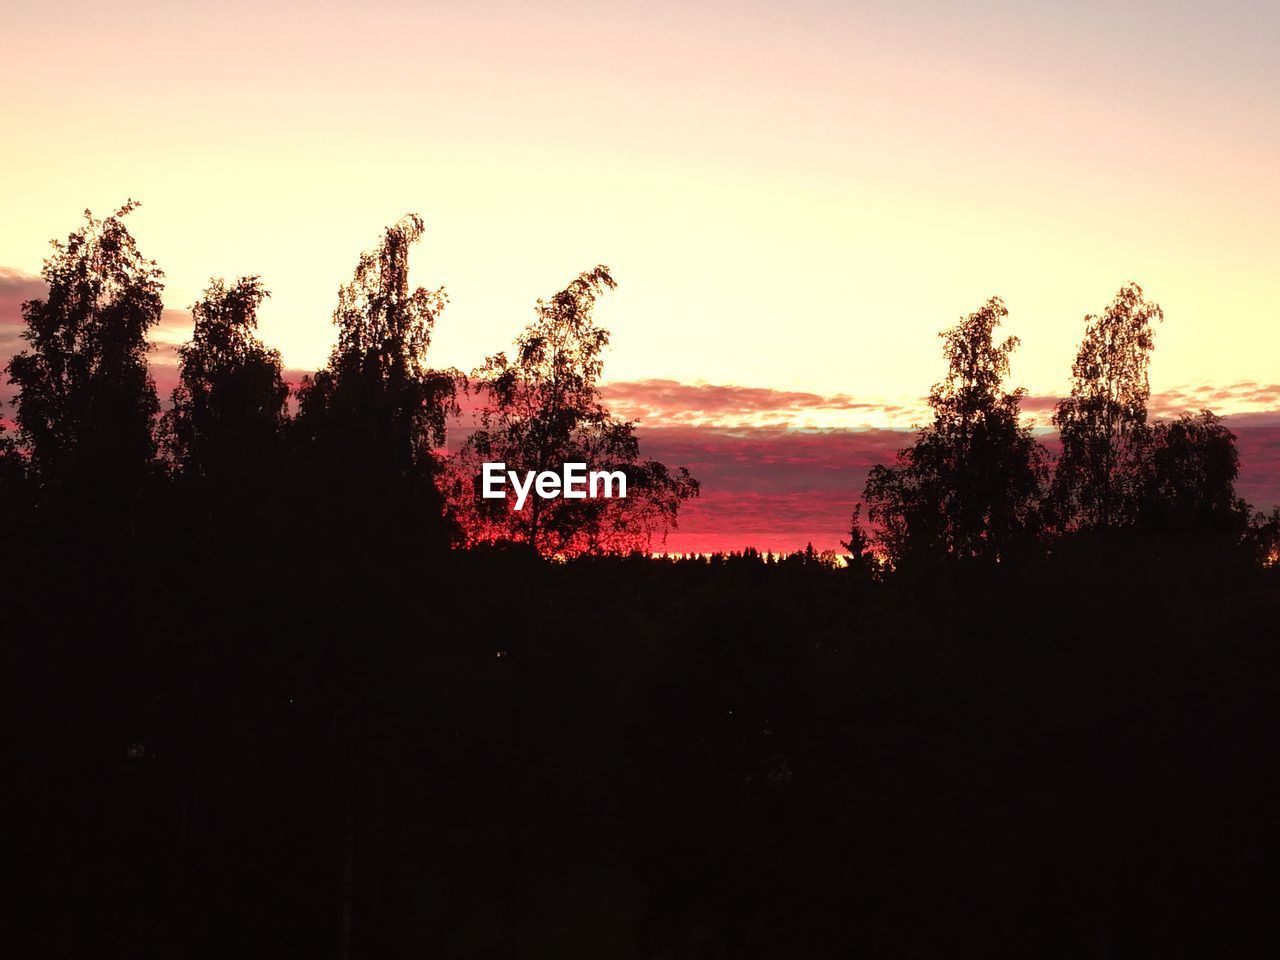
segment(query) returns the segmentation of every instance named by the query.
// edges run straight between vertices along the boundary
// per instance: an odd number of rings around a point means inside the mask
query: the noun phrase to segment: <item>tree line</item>
[[[690,472],[642,457],[634,426],[609,414],[597,388],[609,335],[592,317],[596,301],[616,284],[605,266],[586,271],[548,300],[540,300],[512,355],[497,353],[469,375],[430,367],[431,333],[448,300],[444,290],[409,286],[409,253],[425,228],[413,214],[385,230],[379,246],[361,256],[350,282],[340,288],[333,318],[339,336],[327,363],[290,394],[279,353],[257,337],[257,312],[269,293],[259,276],[213,280],[191,309],[193,336],[179,351],[179,383],[164,414],[147,364],[148,334],[160,321],[163,272],[140,253],[125,223],[132,201],[105,219],[87,217],[43,265],[48,294],[23,305],[26,347],[7,366],[15,391],[17,438],[0,435],[0,477],[13,513],[20,502],[81,524],[134,523],[161,484],[173,485],[213,531],[260,514],[282,485],[341,523],[367,523],[373,506],[425,547],[523,544],[548,557],[650,550],[677,523],[680,507],[700,490]],[[995,338],[1007,308],[995,297],[942,334],[948,373],[928,394],[933,419],[895,461],[872,469],[851,526],[848,562],[869,575],[954,562],[994,562],[1102,541],[1273,561],[1280,515],[1256,513],[1234,493],[1239,466],[1234,434],[1209,410],[1164,421],[1149,419],[1149,363],[1162,310],[1128,283],[1100,315],[1087,316],[1069,390],[1052,416],[1062,451],[1053,457],[1020,415],[1024,390],[1005,386],[1017,338]],[[525,510],[477,496],[482,461],[538,472],[575,461],[627,472],[627,500],[533,500]],[[474,393],[478,426],[454,456],[443,455],[448,418],[459,413],[460,392]]]
[[[854,512],[848,549],[855,567],[869,570],[872,551],[892,569],[917,569],[954,562],[1000,563],[1056,551],[1135,551],[1150,560],[1199,558],[1214,563],[1230,558],[1273,564],[1280,531],[1280,507],[1268,515],[1254,510],[1234,492],[1240,464],[1234,434],[1209,410],[1168,420],[1150,420],[1148,370],[1161,310],[1134,282],[1125,285],[1101,314],[1086,316],[1084,335],[1073,364],[1069,394],[1058,401],[1052,420],[1062,449],[1055,458],[1035,436],[1019,408],[1026,391],[1005,386],[1017,337],[997,341],[996,330],[1008,313],[1003,301],[994,297],[941,335],[949,371],[927,398],[934,417],[891,465],[879,465],[869,473],[863,499],[872,533],[862,528],[860,508]]]
[[[631,426],[610,416],[595,389],[607,336],[591,313],[614,279],[596,267],[541,304],[514,347],[467,376],[431,368],[427,352],[445,294],[408,285],[407,256],[423,225],[410,217],[388,229],[339,292],[331,358],[294,392],[254,325],[268,290],[258,278],[212,282],[194,308],[175,391],[163,412],[147,366],[147,336],[159,321],[163,278],[124,229],[129,207],[75,230],[44,266],[48,295],[25,305],[26,349],[11,361],[18,431],[0,437],[0,534],[7,549],[0,626],[0,704],[5,712],[5,877],[0,882],[0,937],[26,955],[57,958],[398,957],[670,958],[1108,956],[1275,957],[1273,891],[1280,868],[1274,752],[1280,667],[1273,638],[1280,569],[1259,564],[1268,524],[1234,497],[1235,447],[1223,425],[1206,416],[1150,421],[1145,369],[1157,312],[1134,287],[1087,327],[1072,392],[1057,410],[1063,452],[1053,459],[1019,417],[1021,392],[1005,388],[1012,343],[995,338],[1004,308],[995,300],[943,336],[949,374],[930,395],[935,418],[895,462],[872,472],[843,567],[811,548],[779,559],[754,552],[659,561],[638,554],[698,488],[692,476],[642,458]],[[547,501],[516,516],[474,496],[475,462],[492,459],[530,470],[568,460],[625,464],[635,501]],[[476,393],[478,429],[452,459],[441,456],[443,433],[466,388]]]
[[[634,426],[611,415],[601,401],[598,381],[609,334],[592,319],[595,302],[615,282],[604,265],[585,272],[548,300],[540,300],[511,357],[499,352],[471,375],[432,368],[427,359],[433,328],[447,301],[446,292],[409,285],[409,251],[425,229],[415,214],[386,229],[379,246],[361,256],[350,282],[340,288],[333,318],[338,336],[327,363],[290,392],[279,352],[264,345],[256,333],[258,309],[270,294],[259,277],[213,280],[191,309],[193,336],[179,351],[179,382],[164,413],[147,362],[149,332],[161,321],[163,272],[140,253],[124,219],[138,206],[132,201],[104,220],[91,216],[52,252],[42,271],[49,293],[23,305],[25,348],[8,363],[18,436],[2,438],[0,478],[11,512],[24,502],[42,519],[117,532],[133,528],[163,487],[190,507],[209,534],[265,520],[264,506],[279,508],[281,487],[338,526],[363,526],[414,540],[421,549],[521,543],[545,555],[641,551],[676,523],[680,505],[698,493],[699,483],[685,470],[642,457]],[[480,460],[502,460],[512,469],[539,471],[575,460],[627,474],[628,498],[577,502],[535,500],[523,511],[477,497]],[[445,456],[446,426],[464,391],[474,397],[479,425],[455,456]]]

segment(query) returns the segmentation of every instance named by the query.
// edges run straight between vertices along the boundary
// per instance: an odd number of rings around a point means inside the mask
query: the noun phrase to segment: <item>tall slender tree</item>
[[[356,521],[371,530],[397,528],[406,534],[424,536],[430,528],[443,537],[441,501],[435,483],[438,467],[437,450],[444,446],[448,413],[456,410],[457,374],[432,370],[426,362],[432,328],[447,300],[444,289],[411,288],[409,277],[409,250],[424,234],[423,220],[410,214],[386,230],[377,249],[362,254],[350,283],[340,288],[334,319],[339,337],[326,366],[301,384],[296,429],[311,467],[330,491],[328,508],[364,518]],[[380,513],[396,519],[375,519]]]
[[[1152,434],[1147,412],[1150,391],[1148,370],[1154,343],[1153,324],[1164,319],[1160,306],[1147,300],[1137,283],[1124,285],[1104,313],[1085,317],[1086,330],[1073,366],[1071,394],[1060,401],[1053,419],[1061,436],[1062,452],[1056,466],[1052,491],[1053,512],[1058,526],[1065,531],[1108,531],[1130,528],[1138,522],[1140,500],[1148,483]]]
[[[304,380],[298,392],[299,410],[291,425],[306,478],[302,488],[315,498],[300,505],[312,521],[302,526],[308,545],[327,561],[318,568],[319,588],[335,598],[325,628],[339,675],[330,725],[338,792],[344,807],[341,839],[334,851],[342,885],[338,952],[345,957],[360,939],[357,884],[366,832],[368,750],[377,711],[370,701],[367,677],[376,667],[367,638],[388,636],[404,628],[398,597],[422,591],[428,580],[422,558],[432,558],[452,540],[436,481],[449,413],[456,410],[457,375],[431,369],[427,359],[432,329],[446,302],[445,292],[410,286],[409,251],[425,232],[422,218],[410,214],[385,230],[378,247],[361,255],[350,282],[340,288],[333,318],[339,337],[324,368]]]
[[[1020,418],[1021,389],[1006,391],[1003,384],[1009,373],[1009,358],[1019,341],[1011,337],[997,344],[993,333],[1008,313],[1000,298],[993,298],[942,335],[949,374],[929,394],[934,422],[920,431],[913,445],[899,452],[896,465],[879,465],[869,473],[864,498],[881,553],[896,566],[950,559],[998,561],[1035,539],[1039,523],[1038,503],[1046,476],[1047,455]]]
[[[193,325],[192,339],[180,348],[180,380],[172,395],[172,407],[165,419],[164,444],[184,478],[229,493],[260,487],[270,473],[278,470],[287,415],[288,386],[284,381],[279,351],[268,348],[256,337],[257,310],[268,294],[258,277],[245,277],[228,286],[222,279],[214,279],[192,309]]]
[[[16,388],[18,439],[29,455],[30,474],[42,498],[129,520],[142,508],[147,482],[155,468],[154,422],[160,409],[147,361],[149,330],[161,320],[162,272],[155,263],[142,257],[123,220],[139,205],[131,200],[109,217],[99,220],[86,210],[84,224],[63,242],[55,241],[41,273],[49,289],[46,296],[23,304],[25,350],[12,359],[7,370]]]

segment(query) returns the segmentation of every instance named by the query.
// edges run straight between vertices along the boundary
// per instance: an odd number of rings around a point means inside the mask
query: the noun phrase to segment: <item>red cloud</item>
[[[1265,510],[1280,504],[1280,414],[1225,417],[1228,426],[1236,433],[1241,466],[1237,489],[1238,494],[1255,507]]]
[[[839,430],[805,431],[774,427],[728,429],[697,427],[656,427],[639,429],[644,455],[688,467],[702,483],[702,496],[682,507],[679,527],[668,539],[664,548],[672,552],[704,552],[752,547],[781,552],[801,549],[810,541],[819,549],[837,549],[871,466],[890,460],[913,436],[912,432],[889,430]]]

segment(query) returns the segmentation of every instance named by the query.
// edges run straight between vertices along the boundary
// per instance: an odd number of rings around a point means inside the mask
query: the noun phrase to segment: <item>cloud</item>
[[[1280,384],[1264,384],[1253,381],[1238,381],[1227,385],[1195,384],[1172,389],[1153,395],[1149,407],[1152,417],[1172,417],[1188,412],[1195,413],[1207,409],[1223,415],[1234,415],[1275,410],[1280,408]]]
[[[643,455],[688,468],[702,483],[702,496],[683,507],[679,528],[666,541],[671,552],[698,552],[756,547],[779,551],[799,550],[811,541],[818,549],[837,549],[872,466],[893,461],[898,451],[915,439],[908,418],[896,419],[907,404],[855,403],[845,396],[657,380],[607,384],[603,392],[612,413],[637,420]],[[1237,433],[1241,462],[1239,493],[1258,508],[1280,503],[1280,387],[1244,381],[1223,386],[1193,385],[1153,396],[1153,413],[1165,417],[1209,407],[1242,411],[1226,415],[1226,423]],[[852,409],[860,418],[886,420],[891,425],[875,428],[798,426],[818,415],[843,414]],[[1022,409],[1045,427],[1059,398],[1049,394],[1025,397]],[[1057,436],[1049,430],[1038,438],[1056,454]],[[461,421],[450,445],[456,449],[467,429]]]
[[[884,426],[891,421],[907,425],[919,419],[924,409],[923,400],[894,402],[860,399],[844,394],[826,395],[808,392],[701,383],[687,384],[672,380],[649,379],[605,384],[603,388],[604,400],[614,414],[643,424],[741,426]]]
[[[7,362],[8,358],[21,349],[22,345],[20,338],[22,327],[21,307],[24,302],[42,296],[46,288],[43,279],[5,268],[0,268],[0,364]]]
[[[5,417],[7,426],[12,428],[10,403],[14,392],[5,370],[9,359],[24,347],[21,337],[23,326],[21,307],[24,302],[44,295],[46,287],[42,278],[0,266],[0,413]]]
[[[1241,467],[1237,488],[1238,494],[1255,507],[1261,509],[1269,509],[1280,504],[1280,414],[1273,414],[1270,422],[1242,425],[1237,418],[1227,418],[1227,423],[1236,434]]]
[[[719,427],[866,428],[910,429],[930,419],[925,397],[901,398],[894,400],[859,399],[847,394],[828,394],[704,383],[686,384],[670,380],[652,379],[608,383],[602,388],[605,401],[615,415],[646,425]],[[1225,385],[1199,384],[1186,385],[1153,394],[1149,406],[1152,417],[1169,417],[1209,409],[1225,416],[1280,409],[1280,385],[1240,381]],[[1021,410],[1039,428],[1048,428],[1060,397],[1052,394],[1029,394],[1022,399]]]
[[[669,463],[685,465],[702,476],[716,478],[716,488],[766,493],[791,492],[797,489],[836,491],[860,482],[873,465],[890,459],[914,436],[910,432],[891,430],[797,430],[780,427],[752,427],[731,429],[694,427],[641,427],[638,432],[645,455]]]
[[[41,296],[46,289],[43,278],[10,268],[0,267],[0,316],[18,315],[22,302]]]
[[[685,465],[702,483],[702,496],[683,507],[678,530],[669,537],[665,548],[675,553],[738,549],[749,546],[776,551],[798,550],[810,542],[820,549],[836,549],[847,530],[850,514],[862,491],[868,471],[877,463],[888,462],[915,434],[899,430],[799,430],[782,427],[706,428],[708,427],[640,427],[639,434],[644,455],[675,465]]]
[[[1057,395],[1034,395],[1028,394],[1021,399],[1020,407],[1024,415],[1033,420],[1039,425],[1046,425],[1051,422],[1051,418],[1060,400]]]

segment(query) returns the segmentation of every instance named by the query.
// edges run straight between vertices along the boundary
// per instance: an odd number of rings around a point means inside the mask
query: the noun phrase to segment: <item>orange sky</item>
[[[328,353],[333,292],[383,225],[414,209],[429,222],[414,279],[447,287],[453,301],[438,327],[436,362],[469,368],[508,343],[530,315],[530,303],[597,261],[610,264],[621,285],[600,313],[615,335],[607,373],[612,379],[669,378],[883,398],[919,397],[939,375],[937,330],[998,292],[1023,343],[1013,371],[1035,394],[1062,389],[1085,311],[1100,309],[1122,282],[1135,278],[1167,309],[1153,370],[1155,388],[1276,378],[1280,353],[1280,107],[1280,15],[1271,4],[1216,4],[1212,16],[1190,4],[653,4],[493,4],[466,14],[456,4],[324,2],[308,4],[8,3],[1,14],[4,150],[0,155],[0,267],[35,273],[51,236],[66,234],[85,205],[102,212],[130,195],[145,202],[132,224],[143,248],[169,272],[169,305],[187,306],[210,274],[261,273],[275,295],[264,311],[263,331],[293,366],[314,366]]]

